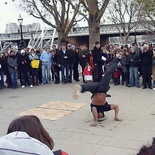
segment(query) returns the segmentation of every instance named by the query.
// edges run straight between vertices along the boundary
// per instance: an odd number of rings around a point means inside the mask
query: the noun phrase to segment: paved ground
[[[106,113],[107,119],[102,122],[96,127],[90,127],[90,123],[92,122],[92,118],[89,105],[90,101],[90,94],[88,93],[82,94],[78,100],[74,100],[72,97],[72,92],[73,84],[61,85],[63,84],[58,85],[51,84],[47,85],[42,85],[38,87],[30,88],[29,87],[22,89],[20,88],[15,90],[9,89],[0,90],[0,136],[5,135],[9,124],[16,116],[18,114],[29,109],[33,108],[52,101],[73,102],[81,104],[82,103],[86,103],[86,106],[66,116],[55,121],[45,120],[41,120],[43,124],[47,130],[53,138],[55,142],[55,150],[60,148],[66,151],[71,155],[135,155],[138,149],[144,144],[151,143],[152,136],[155,136],[155,91],[147,89],[144,90],[140,88],[128,88],[124,86],[115,86],[111,85],[111,88],[109,92],[112,96],[111,98],[108,98],[108,102],[113,103],[119,104],[120,108],[120,117],[124,120],[121,122],[115,122],[113,119],[114,115],[113,111]]]

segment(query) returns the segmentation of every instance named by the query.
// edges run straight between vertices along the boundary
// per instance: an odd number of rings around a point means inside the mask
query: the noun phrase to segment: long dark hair
[[[34,138],[38,140],[46,145],[51,149],[53,149],[54,145],[54,141],[53,140],[49,135],[47,131],[45,130],[38,117],[37,117],[33,115],[27,115],[20,117],[16,119],[11,122],[8,128],[7,134],[17,131],[21,131],[26,132],[29,136]]]

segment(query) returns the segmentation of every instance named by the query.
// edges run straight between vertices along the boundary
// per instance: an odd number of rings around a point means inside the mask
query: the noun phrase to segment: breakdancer
[[[90,106],[91,107],[91,111],[95,122],[90,126],[96,126],[98,125],[98,121],[99,119],[104,117],[104,112],[107,111],[113,110],[115,111],[115,115],[114,119],[117,121],[121,121],[118,117],[119,108],[118,105],[114,104],[108,104],[108,102],[106,100],[107,94],[106,94],[107,92],[110,88],[109,84],[113,73],[118,64],[118,62],[120,62],[122,57],[122,53],[120,51],[109,65],[107,71],[106,71],[104,76],[103,76],[101,81],[99,82],[93,82],[88,84],[76,85],[75,85],[73,93],[74,93],[73,96],[75,99],[79,96],[80,92],[83,93],[87,91],[91,92],[92,93],[92,97],[91,98],[92,102]]]

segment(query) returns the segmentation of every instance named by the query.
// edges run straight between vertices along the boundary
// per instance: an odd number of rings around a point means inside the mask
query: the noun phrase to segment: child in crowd
[[[119,85],[120,83],[120,79],[121,73],[119,69],[115,69],[113,75],[113,76],[114,85]]]
[[[84,69],[83,74],[85,82],[92,82],[93,76],[92,72],[92,68],[89,63],[87,63]]]

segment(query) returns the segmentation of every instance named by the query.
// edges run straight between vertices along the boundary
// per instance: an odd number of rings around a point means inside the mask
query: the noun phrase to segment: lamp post
[[[135,31],[134,38],[135,36],[134,44],[137,45],[137,41],[136,34],[136,28]]]
[[[21,39],[19,43],[19,48],[18,46],[19,51],[23,49],[25,47],[25,43],[23,37],[22,27],[23,17],[22,19],[21,15],[19,15],[18,21],[20,25],[20,29]]]

